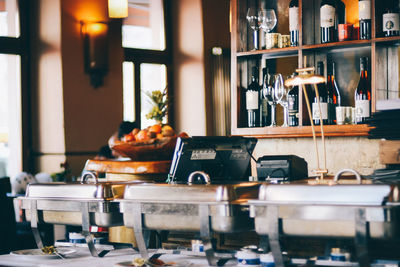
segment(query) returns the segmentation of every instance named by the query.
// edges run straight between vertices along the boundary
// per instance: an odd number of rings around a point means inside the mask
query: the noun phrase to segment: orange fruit
[[[141,130],[137,128],[134,128],[131,132],[130,134],[135,135]]]
[[[161,133],[162,129],[161,125],[157,124],[154,124],[156,125],[152,125],[149,129],[149,132],[153,132],[157,134],[160,133]]]
[[[125,135],[124,136],[123,141],[128,142],[135,141],[135,136],[132,134],[127,134]]]
[[[184,138],[188,138],[189,136],[186,132],[182,132],[177,136]]]
[[[141,130],[137,133],[136,138],[136,140],[139,141],[143,141],[148,139],[147,131],[143,130]]]
[[[167,125],[166,125],[162,127],[162,132],[163,136],[174,136],[175,134],[175,132],[171,126]]]

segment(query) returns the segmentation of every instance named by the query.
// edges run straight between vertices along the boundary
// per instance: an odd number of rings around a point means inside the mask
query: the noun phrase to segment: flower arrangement
[[[154,105],[150,112],[146,115],[147,120],[148,119],[153,119],[159,123],[159,124],[163,124],[162,123],[167,114],[168,110],[168,109],[167,86],[163,91],[158,90],[152,91],[153,92],[147,94],[147,95],[153,103]]]

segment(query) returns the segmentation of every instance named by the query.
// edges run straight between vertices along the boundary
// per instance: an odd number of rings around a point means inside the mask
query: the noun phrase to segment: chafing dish
[[[354,237],[357,250],[367,250],[367,243],[368,238],[392,239],[399,238],[400,213],[399,190],[398,185],[380,184],[293,184],[269,185],[265,184],[260,187],[258,200],[249,200],[251,217],[255,217],[255,228],[257,233],[262,236],[268,236],[270,246],[278,265],[283,262],[279,248],[279,235],[298,236],[341,237]],[[367,261],[365,257],[361,260]]]
[[[114,200],[123,196],[125,186],[134,182],[100,182],[86,183],[85,180],[81,183],[55,183],[29,184],[26,193],[25,197],[20,197],[21,203],[21,208],[25,210],[27,220],[30,221],[35,240],[39,248],[44,247],[37,228],[38,222],[57,224],[82,226],[82,232],[85,236],[90,250],[93,256],[104,256],[106,252],[99,253],[95,250],[92,237],[89,230],[90,226],[96,226],[107,227],[124,225],[122,215],[119,211],[119,203]]]
[[[203,241],[205,251],[210,264],[213,265],[217,264],[210,241],[212,231],[226,233],[234,232],[253,229],[254,225],[252,220],[249,216],[248,211],[247,201],[257,197],[259,184],[247,182],[245,183],[217,185],[213,184],[203,185],[157,184],[127,185],[124,195],[124,198],[119,200],[121,213],[123,213],[124,222],[125,226],[134,228],[137,243],[142,256],[146,258],[148,256],[142,233],[142,229],[186,231],[198,231]]]

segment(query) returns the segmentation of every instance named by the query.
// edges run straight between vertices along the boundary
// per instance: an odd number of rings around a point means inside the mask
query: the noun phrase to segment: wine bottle
[[[298,126],[299,124],[299,114],[298,101],[299,87],[297,86],[293,86],[289,91],[287,95],[289,116],[288,123],[290,127]],[[293,73],[291,77],[292,77],[296,76]]]
[[[359,4],[359,32],[360,39],[371,39],[371,0],[359,0],[358,4]]]
[[[340,24],[344,24],[346,23],[345,10],[345,4],[340,0],[336,0],[336,7],[335,12],[336,10],[335,17],[335,35],[334,37],[335,41],[338,41],[338,34],[337,36],[338,30],[338,25]]]
[[[332,62],[332,63],[328,65],[327,74],[327,89],[329,96],[330,103],[329,110],[329,120],[332,124],[336,124],[336,108],[337,106],[341,106],[341,98],[338,86],[337,85],[335,78],[335,62]]]
[[[313,120],[315,125],[320,125],[322,119],[323,124],[328,124],[328,99],[325,83],[320,83],[317,87],[318,92],[319,96],[319,105],[318,102],[317,94],[315,92],[314,99],[314,100],[312,104],[312,114]],[[322,76],[324,76],[324,67],[323,62],[318,62],[317,65],[317,73]]]
[[[399,14],[397,9],[393,2],[395,1],[387,1],[385,11],[383,15],[383,31],[385,36],[387,37],[394,36],[398,36],[399,34]]]
[[[323,0],[321,1],[320,10],[320,27],[321,43],[325,43],[332,42],[335,40],[335,23],[336,9],[336,5],[335,0]]]
[[[269,126],[271,122],[270,108],[268,102],[266,91],[266,90],[268,86],[268,82],[271,78],[268,68],[263,68],[263,85],[261,89],[260,96],[260,127]]]
[[[366,123],[366,119],[370,117],[371,95],[371,87],[368,72],[368,57],[361,57],[360,60],[360,78],[359,82],[355,91],[355,122],[358,124]]]
[[[246,107],[248,115],[248,127],[255,127],[259,126],[259,114],[260,116],[259,109],[259,98],[260,88],[258,76],[258,68],[253,66],[252,71],[251,82],[248,87],[246,93]]]
[[[291,46],[298,46],[299,44],[299,25],[298,21],[299,15],[299,9],[298,0],[291,0],[289,4],[289,22],[290,38],[290,42]]]

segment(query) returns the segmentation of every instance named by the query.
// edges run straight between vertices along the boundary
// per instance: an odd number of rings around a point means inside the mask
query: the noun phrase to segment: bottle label
[[[319,110],[318,103],[312,103],[312,109],[313,119],[320,119],[324,120],[328,119],[328,104],[325,102],[320,102],[321,112]]]
[[[288,101],[288,108],[289,112],[297,112],[296,97],[292,95],[288,95],[287,97]]]
[[[298,20],[299,8],[297,7],[292,7],[290,8],[289,9],[289,30],[291,31],[295,31],[299,30]]]
[[[264,117],[268,117],[268,103],[267,99],[262,99],[261,103],[262,107],[262,116]]]
[[[356,100],[355,103],[355,114],[356,118],[366,118],[370,117],[370,100]]]
[[[383,15],[383,31],[399,31],[399,14],[397,13],[388,13]]]
[[[247,91],[246,94],[246,109],[249,110],[255,110],[259,108],[258,99],[259,98],[258,93],[257,91]]]
[[[370,20],[371,18],[371,1],[369,0],[365,0],[363,1],[359,1],[359,20]]]
[[[323,5],[320,9],[320,26],[325,28],[326,27],[333,27],[334,25],[335,13],[335,9],[333,6],[329,5],[325,4],[327,5]]]

